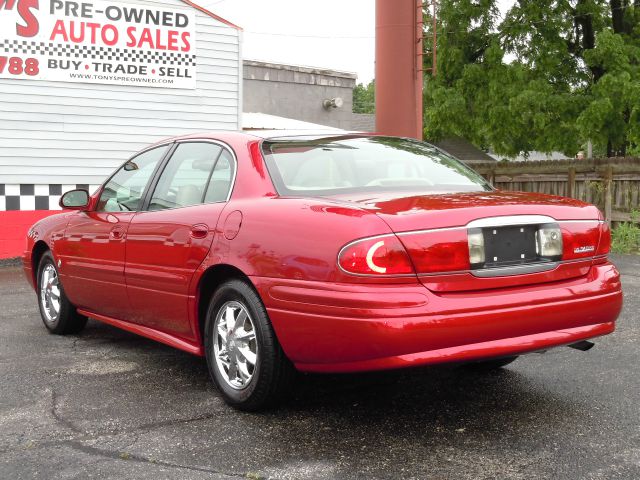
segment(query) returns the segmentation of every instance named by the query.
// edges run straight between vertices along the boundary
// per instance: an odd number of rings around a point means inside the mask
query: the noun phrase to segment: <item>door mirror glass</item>
[[[85,190],[72,190],[65,193],[60,199],[59,205],[64,209],[74,209],[79,210],[83,209],[87,207],[89,203],[89,193]]]

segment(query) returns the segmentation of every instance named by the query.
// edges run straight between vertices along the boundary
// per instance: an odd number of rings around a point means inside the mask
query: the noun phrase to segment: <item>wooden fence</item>
[[[544,161],[473,163],[472,167],[490,181],[498,189],[537,192],[571,197],[595,204],[600,207],[609,222],[632,221],[632,212],[640,210],[640,158],[606,158],[604,159]]]

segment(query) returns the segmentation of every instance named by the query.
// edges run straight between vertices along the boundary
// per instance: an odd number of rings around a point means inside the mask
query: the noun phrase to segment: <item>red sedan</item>
[[[611,233],[598,208],[573,199],[537,194],[496,191],[479,175],[432,145],[408,139],[358,134],[269,132],[199,134],[172,139],[150,146],[127,161],[92,195],[77,189],[60,198],[64,212],[36,223],[29,232],[23,267],[36,292],[44,325],[54,334],[79,333],[89,317],[205,357],[212,377],[228,404],[251,411],[275,403],[288,388],[294,372],[350,372],[391,369],[446,362],[468,362],[480,368],[499,368],[522,354],[567,344],[586,350],[592,338],[612,332],[623,301],[618,271],[607,259]]]

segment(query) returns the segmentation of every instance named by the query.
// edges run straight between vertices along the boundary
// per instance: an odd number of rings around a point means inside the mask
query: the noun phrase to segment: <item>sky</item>
[[[359,83],[367,83],[374,78],[375,34],[375,0],[195,0],[204,7],[243,28],[243,59],[325,68],[356,73]],[[515,0],[497,0],[503,11],[513,4]]]

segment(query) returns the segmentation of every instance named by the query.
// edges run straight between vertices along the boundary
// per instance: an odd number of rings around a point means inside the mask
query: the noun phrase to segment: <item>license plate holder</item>
[[[506,226],[482,228],[485,247],[485,268],[508,266],[535,262],[539,260],[536,244],[537,225],[521,225],[517,226]]]

